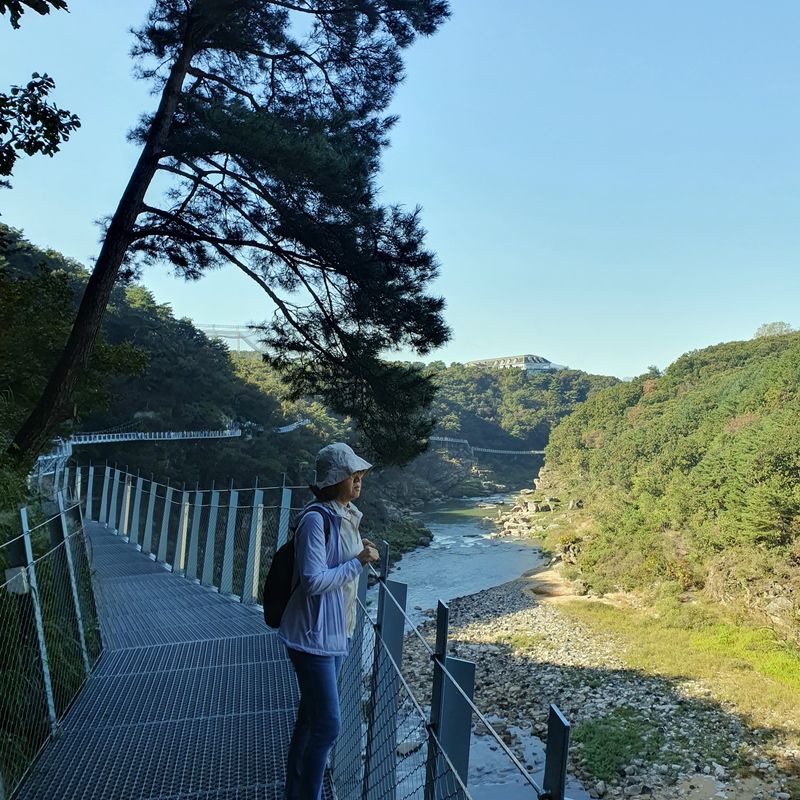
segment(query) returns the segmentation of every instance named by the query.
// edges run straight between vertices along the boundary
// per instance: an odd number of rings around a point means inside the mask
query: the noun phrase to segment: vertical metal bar
[[[139,545],[140,514],[141,508],[141,503],[143,488],[143,478],[137,476],[133,504],[133,508],[129,540],[133,544],[137,546],[137,549],[141,549]]]
[[[108,526],[114,533],[118,532],[117,526],[118,502],[118,490],[121,473],[121,470],[115,468],[114,470],[110,505],[109,512],[109,521]]]
[[[437,629],[433,660],[433,676],[431,696],[430,731],[438,737],[441,728],[444,675],[442,669],[442,665],[446,659],[449,624],[449,607],[439,599],[436,614]],[[438,789],[439,759],[438,747],[433,737],[429,735],[428,744],[424,800],[438,800]]]
[[[173,563],[173,571],[180,575],[184,573],[186,557],[186,544],[188,537],[188,530],[190,509],[189,496],[189,492],[184,490],[182,493],[180,517],[178,535]]]
[[[169,521],[172,503],[173,488],[167,484],[162,522],[160,533],[157,561],[162,563],[166,563],[167,555],[167,546],[169,531]]]
[[[75,498],[76,502],[81,503],[82,485],[82,467],[76,465],[75,476],[75,482],[74,486],[75,492]]]
[[[219,504],[219,491],[212,490],[209,518],[206,534],[206,544],[204,552],[204,558],[202,578],[201,582],[204,586],[213,587],[213,576],[215,549],[216,530]]]
[[[397,785],[396,772],[396,761],[399,676],[394,666],[402,664],[402,657],[407,589],[406,584],[393,581],[382,581],[380,585],[375,658],[368,719],[367,740],[362,798],[366,800],[379,800],[393,796]],[[390,592],[394,600],[386,596]]]
[[[101,499],[101,503],[98,520],[100,524],[107,526],[108,514],[107,503],[111,469],[107,464],[104,471],[104,476]]]
[[[263,522],[263,491],[258,489],[254,493],[253,508],[252,512],[242,599],[243,603],[253,604],[258,602],[261,549]]]
[[[86,511],[85,516],[87,520],[94,520],[93,513],[94,513],[93,506],[93,495],[94,473],[94,465],[90,464],[88,470],[86,497],[85,507]]]
[[[465,786],[467,785],[471,739],[472,709],[469,703],[453,684],[448,676],[444,675],[440,721],[438,739],[442,749],[447,755],[451,764]],[[474,695],[475,675],[475,663],[454,657],[445,657],[445,668],[471,701]],[[438,771],[442,779],[438,794],[440,798],[448,794],[444,764]]]
[[[87,677],[91,674],[91,668],[88,653],[81,609],[70,542],[70,536],[67,522],[63,492],[58,494],[57,500],[61,526],[61,538],[63,543],[73,602],[75,611],[78,633],[85,673]]]
[[[237,513],[238,497],[238,490],[231,489],[229,492],[229,505],[223,556],[223,560],[220,587],[221,594],[232,594],[233,590],[233,569],[235,526]]]
[[[33,606],[39,653],[45,691],[48,716],[52,735],[57,734],[57,720],[55,704],[44,632],[44,627],[34,560],[27,514],[27,508],[23,507],[20,511],[29,584],[31,588],[31,597]]]
[[[284,486],[282,489],[280,511],[276,549],[276,551],[287,541],[291,514],[291,510],[292,490]]]
[[[153,481],[152,476],[149,485],[149,493],[145,527],[142,544],[142,551],[150,555],[152,548],[152,538],[154,511],[156,496],[157,494],[158,484]]]
[[[203,491],[195,491],[194,504],[192,515],[192,522],[191,535],[189,544],[188,559],[186,569],[185,578],[196,581],[197,579],[199,539],[199,533],[202,510]]]
[[[557,706],[551,704],[548,717],[548,727],[543,786],[545,793],[549,793],[551,800],[564,800],[566,787],[566,777],[570,732],[570,725]]]
[[[119,527],[121,535],[127,540],[129,540],[129,534],[130,530],[129,525],[131,498],[132,487],[131,476],[126,472],[124,475],[124,491],[122,501],[122,507],[120,523]]]

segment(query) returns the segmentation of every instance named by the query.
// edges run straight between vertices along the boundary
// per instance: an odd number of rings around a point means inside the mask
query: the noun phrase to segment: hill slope
[[[651,374],[605,390],[589,398],[553,431],[548,445],[541,487],[551,493],[562,492],[585,502],[587,519],[579,533],[570,534],[569,549],[588,584],[600,590],[646,587],[665,582],[678,590],[702,588],[717,599],[746,601],[795,630],[800,627],[800,339],[799,333],[722,344],[683,355],[661,375]]]

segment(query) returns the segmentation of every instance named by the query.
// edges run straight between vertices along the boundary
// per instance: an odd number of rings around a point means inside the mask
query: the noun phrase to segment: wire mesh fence
[[[359,601],[356,627],[349,652],[340,674],[340,694],[342,713],[341,730],[333,756],[331,774],[339,800],[464,800],[470,797],[464,781],[443,749],[429,720],[429,713],[421,706],[403,673],[397,635],[403,629],[373,622],[363,604]]]
[[[0,792],[9,797],[19,783],[41,748],[57,731],[58,723],[76,696],[100,655],[102,646],[91,583],[90,565],[79,503],[66,504],[67,495],[74,500],[80,495],[73,484],[72,490],[59,489],[56,512],[31,527],[26,507],[20,510],[20,533],[0,545],[0,561],[3,567],[3,581],[0,587]]]

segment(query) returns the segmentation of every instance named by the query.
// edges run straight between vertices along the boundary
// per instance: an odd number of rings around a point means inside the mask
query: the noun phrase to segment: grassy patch
[[[582,755],[587,769],[597,778],[606,781],[619,777],[624,766],[636,758],[642,759],[645,763],[654,763],[664,743],[663,737],[657,725],[647,719],[630,707],[620,707],[605,716],[579,723],[574,730],[572,739],[582,745]]]
[[[610,633],[619,637],[626,646],[623,656],[629,667],[651,674],[701,680],[711,688],[717,700],[730,703],[753,724],[762,727],[773,727],[797,735],[800,730],[800,651],[781,641],[771,630],[746,626],[724,616],[719,610],[696,603],[684,604],[673,601],[659,603],[654,609],[646,611],[597,603],[572,602],[559,606],[564,613],[601,633]]]

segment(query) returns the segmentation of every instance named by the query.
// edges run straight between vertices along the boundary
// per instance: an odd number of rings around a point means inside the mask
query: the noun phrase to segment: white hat
[[[322,448],[319,452],[316,459],[316,488],[322,489],[336,484],[344,480],[354,473],[366,471],[373,467],[370,463],[356,455],[350,446],[344,443],[333,443]]]

